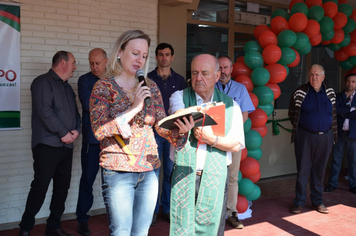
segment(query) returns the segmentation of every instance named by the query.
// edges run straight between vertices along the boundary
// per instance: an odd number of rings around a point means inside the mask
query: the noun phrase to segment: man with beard
[[[174,49],[170,44],[166,43],[160,43],[156,48],[155,53],[155,57],[157,62],[157,66],[154,70],[147,74],[147,77],[151,79],[156,83],[160,90],[162,97],[166,114],[168,116],[169,103],[169,99],[174,92],[185,89],[187,87],[184,77],[175,72],[171,67],[171,63],[173,62],[174,58]],[[163,178],[161,199],[162,211],[162,218],[170,222],[170,195],[171,191],[170,178],[173,166],[173,163],[169,157],[170,153],[170,143],[164,138],[158,135],[154,129],[155,138],[158,146],[158,151],[160,159],[162,163],[163,169]],[[159,210],[159,193],[158,195],[157,202],[154,214],[153,216],[152,225],[156,224],[157,217]]]
[[[231,78],[231,74],[233,70],[233,66],[232,62],[230,58],[226,56],[222,56],[218,58],[221,74],[219,80],[215,86],[218,90],[223,92],[234,100],[239,105],[241,109],[244,123],[248,118],[248,114],[254,111],[255,109],[248,92],[245,86],[242,84],[232,80]],[[241,156],[241,149],[240,151],[232,153],[232,162],[229,166],[229,184],[227,204],[227,211],[228,221],[234,228],[241,229],[244,227],[242,223],[238,218],[238,213],[236,207],[237,203],[238,189],[238,175],[240,166]]]

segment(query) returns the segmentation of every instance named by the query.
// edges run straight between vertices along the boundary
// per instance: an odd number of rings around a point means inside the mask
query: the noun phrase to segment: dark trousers
[[[323,181],[325,170],[333,145],[333,136],[332,129],[321,135],[312,133],[301,128],[298,128],[296,132],[294,144],[297,167],[297,179],[295,191],[296,195],[293,201],[294,205],[305,206],[308,180],[310,174],[310,189],[311,195],[310,195],[312,206],[318,206],[323,204],[322,196],[324,189]]]
[[[25,211],[22,217],[22,221],[19,224],[22,230],[28,231],[32,230],[35,222],[35,216],[39,211],[42,206],[51,180],[53,179],[53,189],[50,207],[50,215],[47,220],[47,228],[52,229],[56,229],[60,227],[60,220],[65,208],[65,203],[70,185],[72,165],[72,159],[73,149],[69,149],[65,147],[51,147],[43,144],[39,144],[32,150],[34,162],[33,164],[34,172],[34,178],[31,184],[31,188],[27,199]]]
[[[87,214],[92,206],[94,197],[93,194],[93,185],[97,175],[99,168],[99,162],[100,144],[82,144],[81,155],[81,160],[82,174],[80,180],[79,192],[77,205],[76,212],[78,222],[88,222],[90,216]]]
[[[226,219],[227,200],[229,183],[229,170],[227,167],[227,177],[225,183],[224,197],[220,221],[218,232],[217,236],[222,236],[224,235]],[[197,199],[200,187],[201,180],[201,176],[197,175],[196,176],[196,192],[195,199]]]

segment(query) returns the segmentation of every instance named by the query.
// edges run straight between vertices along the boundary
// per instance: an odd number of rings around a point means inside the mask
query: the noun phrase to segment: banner
[[[20,128],[20,6],[12,5],[1,2],[0,5],[0,129],[7,129]]]

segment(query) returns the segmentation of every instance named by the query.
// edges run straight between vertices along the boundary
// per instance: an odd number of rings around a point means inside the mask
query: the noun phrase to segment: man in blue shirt
[[[233,99],[239,105],[241,109],[244,123],[248,118],[248,114],[254,111],[255,109],[248,92],[245,86],[242,84],[232,80],[231,78],[231,74],[233,70],[233,66],[232,62],[230,58],[226,56],[222,56],[218,58],[221,74],[219,80],[215,85],[218,90],[223,92]],[[238,152],[232,152],[232,162],[229,166],[229,185],[227,203],[227,211],[228,221],[234,228],[241,229],[244,227],[242,223],[238,218],[238,213],[236,208],[238,192],[238,175],[240,166],[241,156],[241,150]]]
[[[356,109],[355,111],[356,105],[355,93],[356,87],[356,74],[348,74],[345,78],[346,89],[336,95],[336,101],[337,118],[338,126],[338,142],[334,145],[333,150],[333,159],[330,176],[328,181],[329,183],[324,192],[329,192],[333,191],[337,188],[338,184],[338,178],[340,171],[345,149],[346,148],[347,157],[348,161],[348,173],[349,187],[350,191],[356,194]]]
[[[162,95],[163,102],[166,113],[166,115],[169,115],[168,111],[169,107],[169,99],[174,92],[178,90],[184,90],[187,86],[184,77],[178,74],[171,68],[171,64],[174,59],[174,49],[170,44],[166,43],[160,43],[156,48],[155,53],[155,57],[157,62],[157,66],[154,70],[147,74],[147,77],[151,79],[156,83],[159,88]],[[163,178],[161,199],[162,211],[162,218],[170,222],[170,195],[171,191],[170,178],[173,166],[174,163],[169,159],[170,151],[170,143],[164,138],[158,135],[154,129],[155,137],[158,147],[158,151],[160,159],[163,163],[162,162],[163,170]],[[155,225],[157,219],[157,215],[159,211],[159,193],[158,198],[152,222],[152,225]]]
[[[334,90],[328,87],[323,83],[325,76],[325,70],[321,65],[313,64],[309,71],[309,82],[296,89],[292,95],[290,102],[288,115],[293,126],[291,138],[294,142],[297,170],[296,195],[293,201],[293,206],[290,211],[295,214],[301,213],[306,201],[307,188],[309,175],[310,175],[310,187],[312,208],[321,213],[328,214],[329,210],[324,206],[322,197],[324,189],[323,180],[328,159],[334,142],[337,142],[336,98]]]
[[[80,181],[78,200],[76,212],[78,224],[78,232],[82,235],[90,235],[90,230],[88,226],[89,215],[87,214],[93,204],[93,185],[99,169],[99,162],[100,144],[94,135],[91,127],[89,111],[89,100],[93,86],[105,72],[105,69],[107,61],[107,54],[102,48],[94,48],[89,53],[89,63],[91,71],[81,76],[78,81],[78,93],[80,101],[82,105],[82,131],[83,135],[82,140],[81,159],[82,173]]]

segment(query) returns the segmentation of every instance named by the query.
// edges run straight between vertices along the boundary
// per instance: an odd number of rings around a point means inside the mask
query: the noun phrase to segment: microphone
[[[145,82],[141,85],[143,86],[147,86],[144,78],[144,73],[142,69],[138,69],[136,72],[136,78],[137,78],[139,82],[143,81]],[[151,104],[151,99],[150,97],[146,97],[144,100],[144,102],[146,106],[150,106]]]

